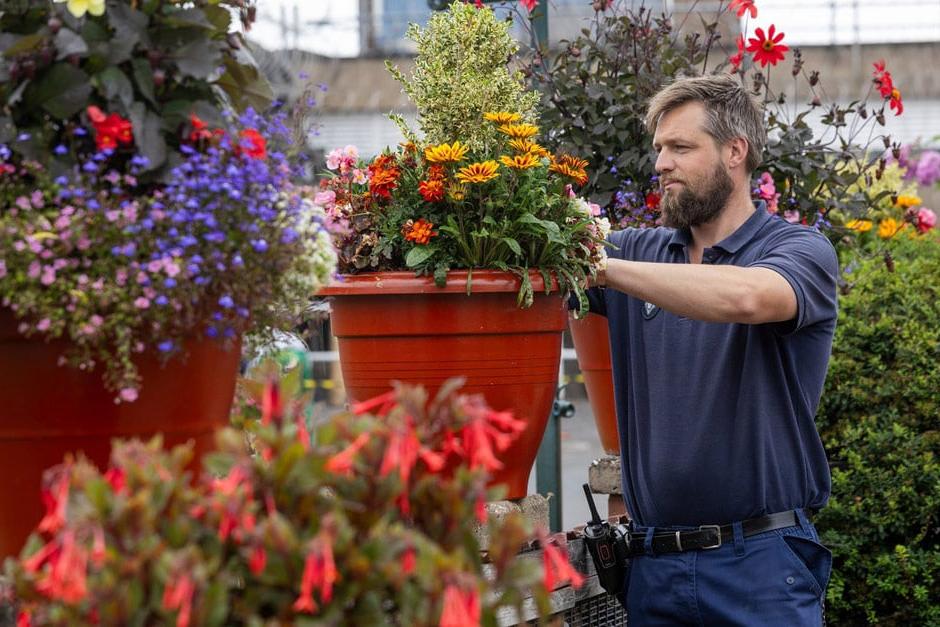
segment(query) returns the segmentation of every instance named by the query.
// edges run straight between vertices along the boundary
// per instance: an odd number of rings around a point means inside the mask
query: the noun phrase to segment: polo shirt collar
[[[743,246],[748,243],[772,216],[767,212],[765,201],[759,201],[753,214],[735,231],[727,237],[713,246],[733,255]],[[679,247],[686,248],[692,241],[691,231],[687,228],[674,229],[668,244],[668,248]]]

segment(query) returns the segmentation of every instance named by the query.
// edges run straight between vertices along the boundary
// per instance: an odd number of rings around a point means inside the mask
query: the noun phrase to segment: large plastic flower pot
[[[583,376],[588,397],[594,416],[601,443],[606,453],[613,455],[619,454],[619,442],[612,376],[609,333],[606,317],[588,313],[583,319],[570,318],[569,325],[578,360],[579,368]]]
[[[228,423],[240,357],[238,342],[226,350],[221,343],[209,340],[191,341],[185,347],[189,357],[172,359],[164,367],[156,356],[144,354],[137,362],[143,382],[139,397],[135,402],[115,404],[115,393],[104,388],[100,371],[88,372],[57,364],[66,346],[64,342],[22,337],[17,331],[17,322],[9,310],[0,309],[0,558],[18,553],[27,537],[43,515],[40,494],[42,471],[63,461],[66,454],[81,452],[102,467],[107,463],[112,438],[149,438],[161,432],[168,446],[194,440],[197,458],[214,447],[214,431]]]
[[[509,410],[528,425],[523,434],[499,457],[504,467],[495,473],[493,483],[507,486],[507,499],[526,496],[529,475],[543,436],[557,384],[566,309],[557,290],[546,296],[542,276],[535,272],[530,274],[535,294],[533,306],[521,309],[515,301],[521,281],[510,272],[472,271],[472,294],[467,294],[467,271],[450,271],[445,288],[436,286],[430,277],[416,277],[410,272],[371,273],[344,277],[319,293],[332,298],[332,329],[337,341],[344,384],[350,400],[364,400],[388,391],[393,381],[424,385],[432,395],[450,377],[466,377],[463,393],[482,393],[489,405],[498,411]]]

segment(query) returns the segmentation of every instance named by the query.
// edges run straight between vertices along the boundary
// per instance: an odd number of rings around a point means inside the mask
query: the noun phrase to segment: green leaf
[[[92,87],[86,75],[82,71],[67,63],[60,62],[53,65],[40,79],[35,82],[26,90],[25,101],[26,106],[43,108],[54,117],[61,119],[66,119],[72,116],[84,108],[92,91]]]
[[[44,39],[43,35],[39,33],[35,33],[18,38],[14,43],[4,50],[3,56],[7,58],[11,58],[23,53],[32,51],[39,48]]]
[[[111,66],[107,68],[96,77],[102,92],[106,99],[110,101],[118,98],[125,107],[129,107],[134,101],[134,91],[131,82],[123,72],[117,67]]]
[[[512,251],[516,255],[521,257],[524,254],[517,240],[509,237],[503,237],[501,241],[507,245]]]
[[[434,249],[428,246],[416,246],[409,251],[405,259],[406,266],[410,268],[414,268],[422,264],[434,255],[435,251]]]
[[[132,60],[133,74],[134,80],[141,93],[149,102],[155,106],[157,105],[155,97],[153,77],[151,67],[147,60],[138,58]]]
[[[55,46],[58,52],[56,59],[61,60],[73,54],[82,55],[86,55],[89,49],[87,44],[79,34],[67,28],[62,28],[56,35],[54,40]]]
[[[162,21],[165,26],[178,27],[197,27],[207,29],[212,29],[213,25],[208,19],[203,11],[197,8],[174,11],[169,15],[164,17]]]
[[[241,63],[230,57],[225,57],[224,62],[226,71],[221,78],[217,81],[217,85],[227,94],[236,108],[243,109],[249,106],[259,110],[266,109],[274,97],[272,89],[266,78],[261,75],[256,67]]]
[[[129,4],[121,2],[108,7],[107,14],[109,24],[115,30],[114,37],[118,39],[130,39],[135,42],[145,40],[149,21],[148,15],[133,8]]]
[[[221,60],[221,51],[212,40],[204,39],[198,39],[178,49],[172,56],[181,74],[192,77],[198,80],[207,80],[216,72]]]
[[[141,154],[149,159],[145,170],[149,171],[159,168],[165,161],[167,157],[167,147],[162,135],[162,119],[158,115],[147,109],[144,103],[136,101],[129,108],[129,114],[133,127],[135,142]]]

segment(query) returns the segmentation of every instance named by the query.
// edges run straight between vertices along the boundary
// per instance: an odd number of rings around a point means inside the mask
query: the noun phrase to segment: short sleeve
[[[786,279],[796,295],[798,310],[794,319],[781,324],[778,330],[783,334],[789,334],[812,325],[833,320],[837,317],[837,284],[839,272],[838,258],[832,245],[827,238],[817,231],[806,227],[795,226],[791,228],[781,229],[780,233],[769,239],[759,259],[751,263],[749,267],[764,267],[775,271]]]

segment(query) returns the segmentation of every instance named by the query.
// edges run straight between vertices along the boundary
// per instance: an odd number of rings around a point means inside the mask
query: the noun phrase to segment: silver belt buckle
[[[719,525],[703,525],[698,527],[699,531],[704,531],[710,529],[714,529],[716,533],[717,537],[717,544],[701,547],[701,550],[708,550],[720,548],[722,545],[721,530]]]

